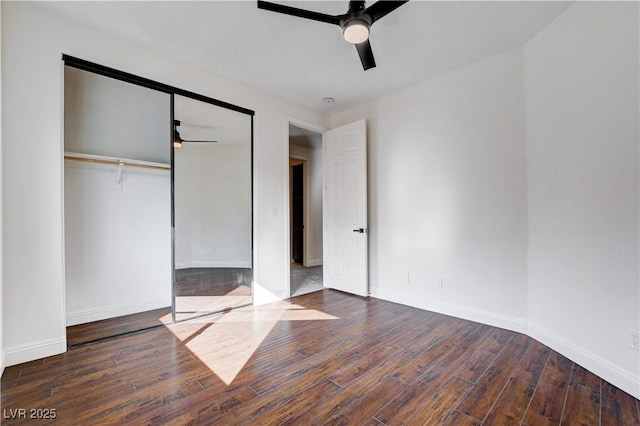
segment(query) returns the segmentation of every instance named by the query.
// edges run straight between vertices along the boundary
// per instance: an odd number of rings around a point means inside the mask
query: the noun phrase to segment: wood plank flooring
[[[509,331],[378,300],[361,298],[327,290],[268,305],[246,308],[73,349],[64,354],[7,368],[2,377],[2,424],[93,424],[348,425],[559,425],[640,425],[638,401],[529,337]],[[38,421],[16,418],[23,408],[27,416],[47,413],[30,409],[55,409],[55,419]]]
[[[176,270],[176,313],[177,321],[212,312],[221,311],[236,306],[250,304],[252,300],[251,292],[252,270],[247,268],[189,268]],[[164,308],[156,309],[67,327],[67,346],[72,347],[110,337],[133,332],[172,322],[171,306]]]
[[[252,269],[248,268],[186,268],[184,269],[176,269],[175,273],[176,289],[176,296],[225,296],[241,286],[251,287],[252,275]]]
[[[252,272],[251,268],[188,268],[186,269],[176,269],[175,274],[175,314],[178,321],[213,312],[221,311],[237,306],[252,304],[252,292],[251,288]]]
[[[70,326],[66,328],[67,345],[70,347],[117,335],[129,333],[164,324],[168,324],[172,322],[171,307],[167,307],[134,314],[121,316],[108,319]]]

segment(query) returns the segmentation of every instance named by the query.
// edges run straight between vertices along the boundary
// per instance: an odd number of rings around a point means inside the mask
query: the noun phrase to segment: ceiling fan
[[[182,125],[180,120],[174,120],[174,127],[173,148],[181,148],[184,143],[217,143],[217,140],[186,140],[181,137],[179,132],[177,128]],[[209,126],[194,126],[192,127],[201,127],[205,128]]]
[[[396,9],[408,1],[378,1],[372,5],[365,8],[365,1],[349,1],[349,7],[347,13],[340,15],[331,15],[258,0],[257,2],[258,8],[275,12],[299,17],[321,22],[338,25],[342,28],[344,37],[347,42],[355,45],[363,67],[365,71],[376,66],[371,46],[369,40],[369,34],[371,26],[377,21],[383,17]]]

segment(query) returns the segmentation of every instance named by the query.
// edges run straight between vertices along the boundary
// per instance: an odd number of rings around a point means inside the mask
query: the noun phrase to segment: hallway
[[[291,297],[299,296],[321,290],[323,290],[322,265],[310,267],[305,267],[297,263],[291,263],[291,279],[290,283],[291,289]]]

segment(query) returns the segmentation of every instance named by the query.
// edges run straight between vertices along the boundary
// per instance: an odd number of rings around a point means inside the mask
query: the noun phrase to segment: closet
[[[79,59],[64,55],[64,201],[66,313],[68,346],[84,345],[112,337],[251,304],[253,297],[253,112],[231,104]]]
[[[79,327],[68,329],[68,344],[72,345],[151,326],[159,322],[171,320],[171,259],[170,136],[171,96],[167,94],[90,72],[67,66],[65,70],[64,149],[65,270],[67,327],[113,318],[120,318],[87,333]],[[149,312],[154,317],[143,320],[143,316],[121,318],[133,314]]]

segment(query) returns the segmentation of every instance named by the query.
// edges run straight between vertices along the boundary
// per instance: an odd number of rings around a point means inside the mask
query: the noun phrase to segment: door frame
[[[286,208],[284,212],[285,226],[285,234],[284,255],[285,263],[284,267],[285,285],[285,291],[287,299],[291,297],[291,274],[290,276],[291,260],[291,209],[290,194],[291,190],[289,157],[291,159],[289,146],[290,144],[289,125],[293,125],[300,128],[321,134],[324,134],[328,129],[321,125],[292,117],[285,117],[284,128],[285,126],[284,173],[285,190],[284,199]],[[304,224],[305,228],[304,235],[305,245],[304,258],[305,264],[307,260],[306,240],[308,242],[308,225],[307,221],[308,207],[304,214]],[[305,171],[305,207],[307,204],[308,191],[306,185],[308,185],[307,167]],[[321,147],[324,154],[324,139]],[[323,187],[324,189],[325,179],[323,172]],[[323,236],[324,234],[324,224],[323,226]],[[293,158],[298,158],[294,155]]]

